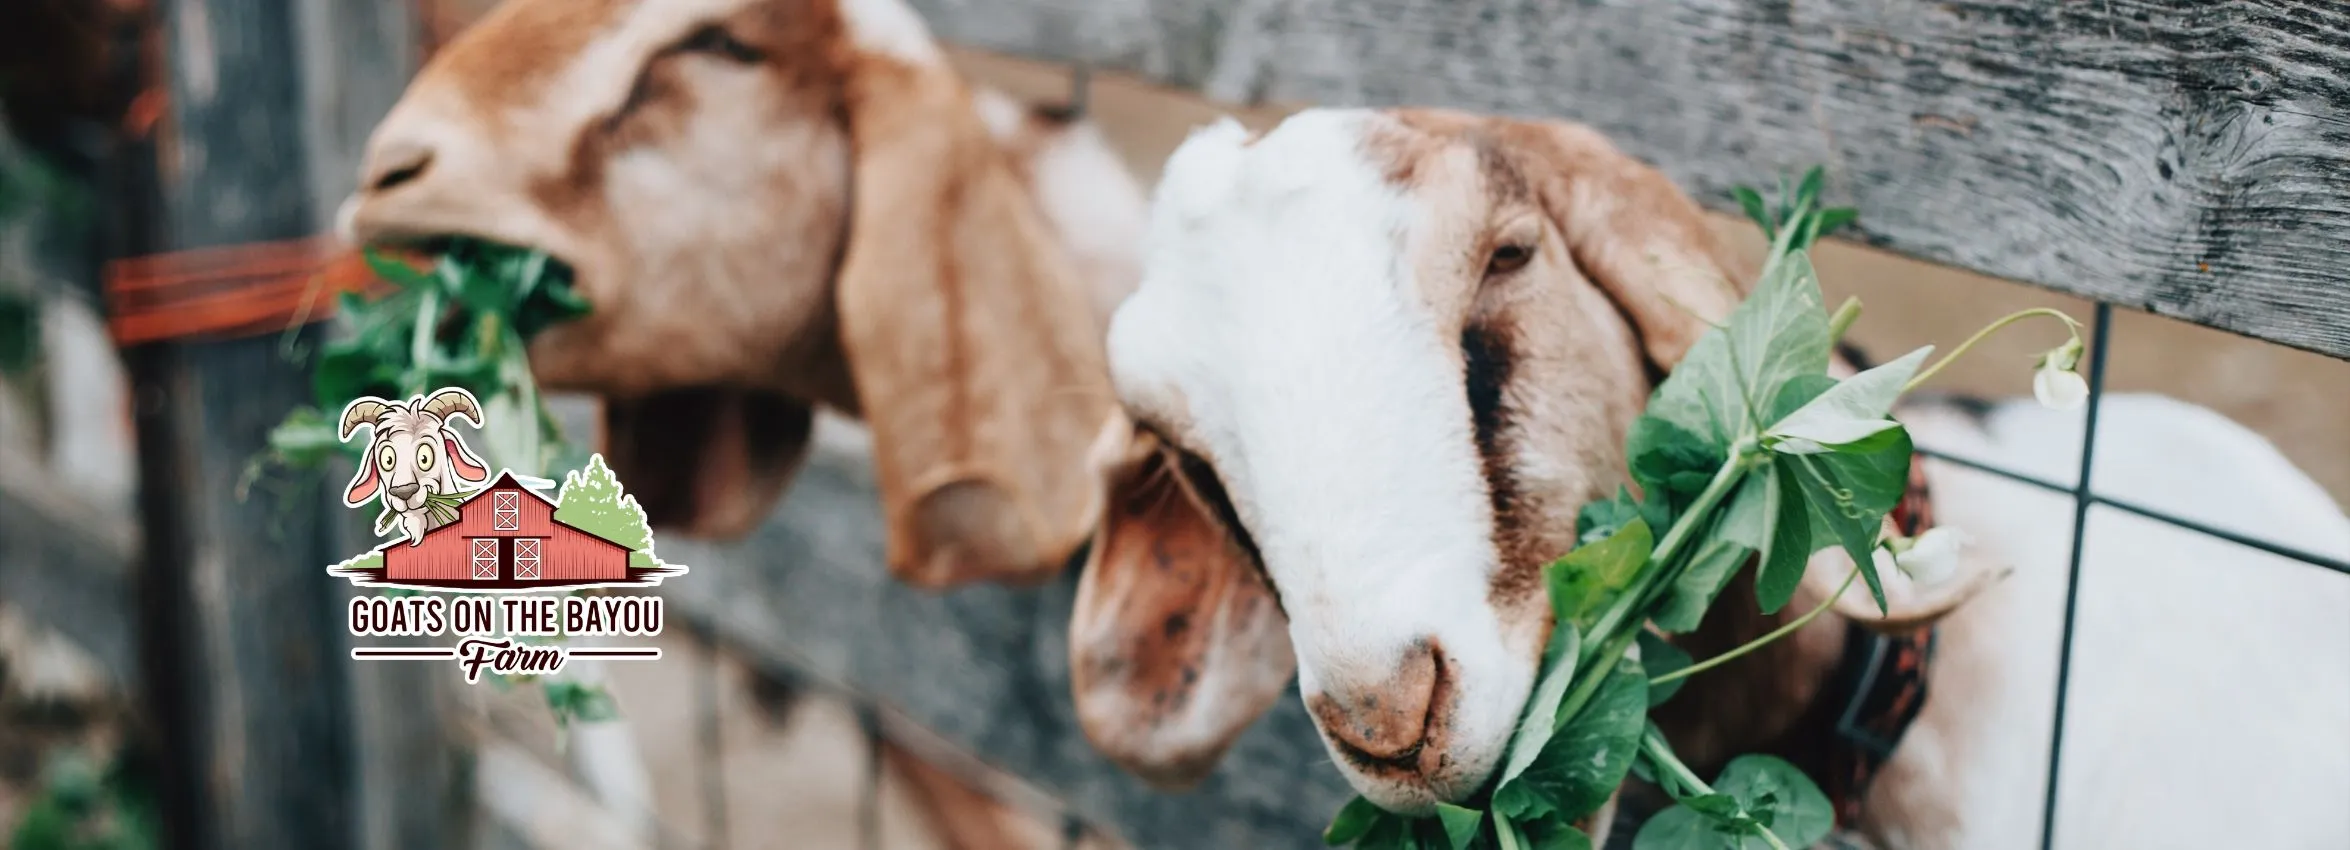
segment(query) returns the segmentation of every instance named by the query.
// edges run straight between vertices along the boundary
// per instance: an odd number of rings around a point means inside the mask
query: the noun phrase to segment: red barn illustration
[[[459,519],[427,532],[421,542],[396,544],[384,550],[384,581],[403,584],[475,589],[565,586],[628,580],[629,548],[555,519],[555,503],[517,482],[509,471],[459,505]]]

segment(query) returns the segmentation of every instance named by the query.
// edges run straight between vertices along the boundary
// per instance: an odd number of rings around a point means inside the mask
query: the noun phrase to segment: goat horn
[[[468,392],[459,388],[449,388],[436,393],[421,406],[421,411],[445,422],[451,415],[460,414],[476,427],[482,426],[482,416],[475,398]]]
[[[388,405],[380,400],[369,398],[355,401],[346,408],[339,430],[339,439],[347,441],[360,425],[373,423],[389,409]]]

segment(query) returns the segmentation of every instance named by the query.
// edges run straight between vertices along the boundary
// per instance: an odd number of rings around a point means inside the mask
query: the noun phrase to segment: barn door
[[[501,547],[499,538],[474,538],[472,542],[471,561],[471,576],[474,581],[494,581],[500,578]]]
[[[514,549],[513,562],[514,580],[532,581],[541,579],[541,540],[536,538],[516,538],[513,542]]]

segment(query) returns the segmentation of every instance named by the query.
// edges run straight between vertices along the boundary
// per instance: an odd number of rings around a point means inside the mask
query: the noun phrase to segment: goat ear
[[[443,433],[443,453],[453,466],[456,473],[463,480],[477,482],[486,480],[489,474],[485,464],[470,448],[465,442],[454,435]]]
[[[1532,182],[1543,207],[1560,231],[1577,266],[1617,304],[1638,331],[1648,361],[1669,372],[1709,326],[1726,320],[1745,288],[1739,265],[1715,237],[1701,209],[1663,173],[1618,151],[1606,138],[1588,127],[1564,122],[1493,119],[1506,149],[1524,160],[1521,170]]]
[[[987,131],[965,84],[943,63],[868,51],[854,56],[844,88],[854,153],[851,232],[835,286],[839,326],[861,412],[873,438],[874,467],[887,530],[886,557],[896,577],[916,586],[943,587],[978,580],[1040,581],[1058,572],[1094,526],[1102,503],[1096,482],[1083,472],[1083,453],[1095,427],[1114,406],[1101,339],[1088,294],[1004,150]]]
[[[1184,789],[1203,778],[1242,731],[1284,694],[1296,669],[1285,618],[1250,554],[1224,525],[1221,512],[1204,497],[1197,470],[1187,470],[1179,455],[1146,432],[1136,432],[1119,416],[1097,446],[1111,494],[1078,587],[1070,629],[1071,673],[1078,719],[1089,740],[1110,759],[1163,789]]]
[[[359,463],[359,469],[348,486],[343,500],[347,507],[359,507],[375,496],[380,484],[375,463],[372,453],[363,453]]]
[[[734,538],[747,534],[766,518],[805,457],[813,427],[813,410],[808,404],[777,394],[730,387],[695,387],[630,398],[604,399],[604,460],[645,511],[651,527],[705,537]]]

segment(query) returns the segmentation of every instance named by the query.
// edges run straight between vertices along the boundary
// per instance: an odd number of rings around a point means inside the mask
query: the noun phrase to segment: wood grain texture
[[[323,570],[360,546],[326,481],[315,475],[272,475],[246,487],[243,476],[287,411],[311,400],[310,377],[288,352],[317,349],[317,329],[278,337],[153,343],[125,350],[136,402],[143,536],[138,605],[145,698],[162,756],[159,782],[169,846],[190,848],[319,847],[407,848],[464,846],[472,804],[465,753],[457,750],[421,671],[366,670],[350,663],[343,608],[352,589]],[[161,82],[168,101],[167,130],[152,138],[126,138],[114,161],[109,250],[116,257],[309,236],[324,219],[322,206],[342,191],[325,175],[348,170],[362,133],[390,103],[407,71],[400,5],[347,0],[172,0],[157,4],[164,66],[129,74],[128,88]]]
[[[2328,354],[2350,358],[2350,6],[2331,0],[1963,0],[1927,4],[1840,0],[1581,0],[1025,0],[990,4],[913,0],[942,38],[990,50],[1130,70],[1225,99],[1258,97],[1333,105],[1431,105],[1587,122],[1663,168],[1708,205],[1729,211],[1728,189],[1821,163],[1830,168],[1830,198],[1863,213],[1851,236],[1881,248]]]
[[[113,686],[127,689],[137,681],[135,633],[131,621],[131,573],[140,534],[135,524],[74,497],[32,459],[0,450],[0,598],[22,614],[65,636],[96,660]]]
[[[690,565],[691,571],[660,588],[681,616],[710,624],[727,644],[776,666],[846,684],[953,744],[1069,805],[1081,818],[1145,849],[1317,846],[1319,831],[1349,795],[1293,692],[1238,741],[1215,774],[1189,794],[1156,793],[1094,752],[1077,727],[1069,691],[1066,632],[1075,586],[1075,572],[1033,591],[981,586],[941,594],[918,590],[891,580],[884,567],[878,504],[863,448],[833,439],[849,429],[830,419],[821,421],[818,446],[776,516],[744,542],[720,545],[663,535],[658,545],[662,558]]]

